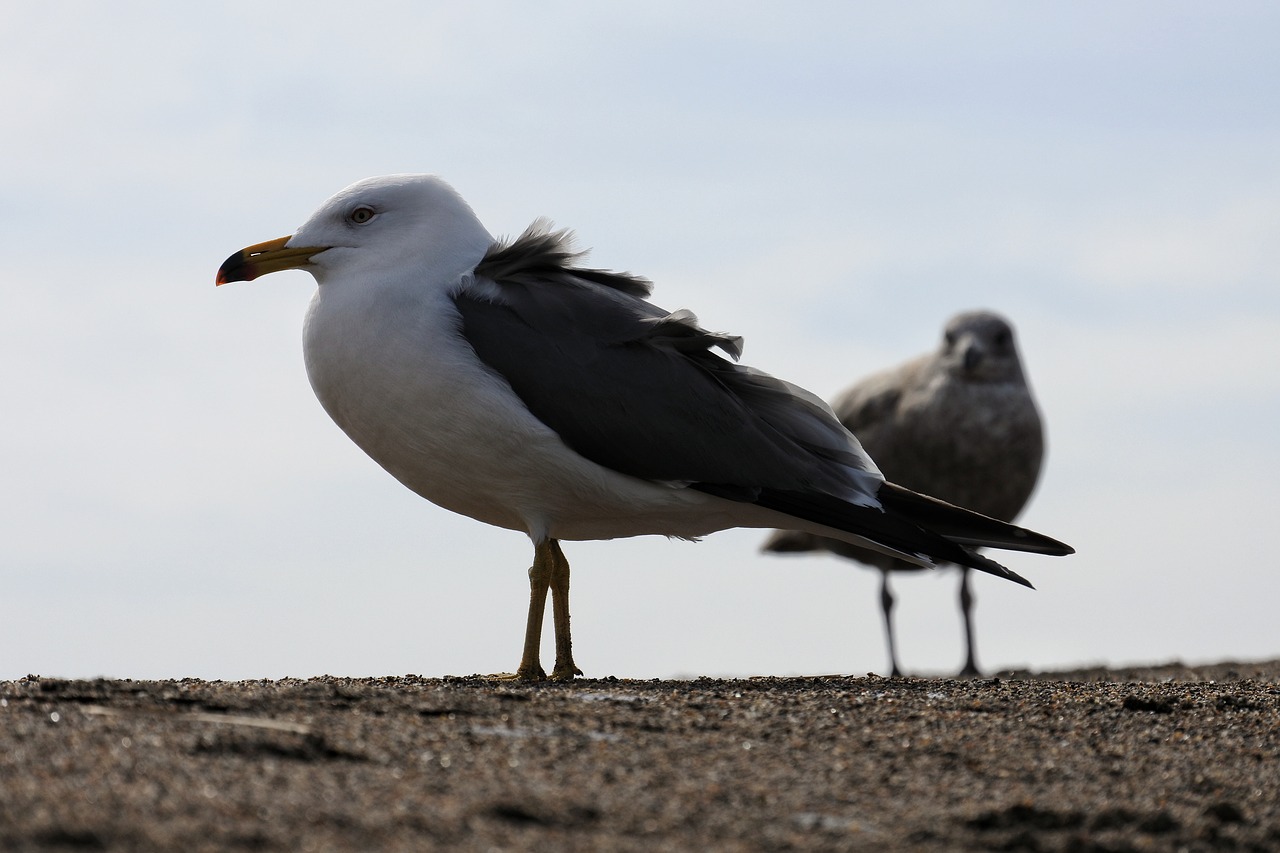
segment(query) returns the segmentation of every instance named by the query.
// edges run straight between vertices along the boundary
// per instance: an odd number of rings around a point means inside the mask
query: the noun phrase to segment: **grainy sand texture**
[[[322,678],[239,682],[23,679],[0,685],[0,851],[724,850],[989,850],[1076,851],[1280,849],[1280,662],[1040,674],[1015,673],[975,680],[862,677],[771,678],[673,681],[582,680],[569,684],[522,684],[471,677]]]

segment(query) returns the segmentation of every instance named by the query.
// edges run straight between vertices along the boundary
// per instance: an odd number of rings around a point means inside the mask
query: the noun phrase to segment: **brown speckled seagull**
[[[979,311],[956,315],[947,324],[938,350],[862,380],[833,401],[834,412],[893,482],[1004,521],[1012,521],[1025,506],[1038,480],[1044,449],[1042,422],[1021,364],[1011,323],[994,313]],[[901,675],[892,622],[893,596],[889,586],[890,571],[918,569],[919,565],[841,540],[800,531],[779,531],[766,540],[763,550],[776,553],[831,552],[878,568],[881,572],[881,603],[893,675]],[[960,601],[966,638],[966,657],[962,675],[978,675],[972,618],[972,598],[967,568],[961,563]]]

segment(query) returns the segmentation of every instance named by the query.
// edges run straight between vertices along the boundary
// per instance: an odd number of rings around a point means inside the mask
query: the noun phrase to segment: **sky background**
[[[1021,522],[1075,545],[1075,557],[1005,556],[1038,590],[977,576],[978,661],[985,669],[1280,657],[1280,578],[1273,544],[1280,445],[1280,5],[1248,2],[644,3],[68,3],[3,3],[0,48],[0,675],[224,678],[497,672],[517,665],[527,603],[528,538],[436,509],[385,474],[330,423],[309,389],[301,357],[301,323],[314,281],[299,271],[214,289],[214,271],[235,249],[290,233],[333,192],[366,175],[435,171],[459,189],[494,235],[515,235],[540,214],[575,230],[594,264],[652,277],[657,305],[695,310],[706,327],[745,336],[745,361],[829,398],[857,378],[933,348],[948,316],[985,307],[1011,317],[1047,426],[1049,451],[1039,488]],[[886,672],[875,572],[832,557],[776,558],[757,553],[764,532],[736,529],[695,544],[653,538],[573,544],[575,657],[586,675],[640,678]],[[954,673],[963,661],[954,570],[896,578],[901,662],[910,673]]]

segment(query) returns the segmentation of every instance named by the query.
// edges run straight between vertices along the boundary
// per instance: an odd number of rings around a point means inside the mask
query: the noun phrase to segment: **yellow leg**
[[[529,570],[530,588],[530,602],[522,658],[515,677],[524,680],[542,680],[547,677],[540,663],[541,634],[548,590],[550,586],[559,549],[553,539],[536,544],[534,562]],[[560,553],[560,560],[564,559]]]
[[[551,675],[552,680],[564,681],[573,680],[574,676],[582,674],[573,662],[570,623],[569,596],[570,566],[556,540],[549,540],[549,548],[552,559],[552,569],[549,582],[552,599],[556,654],[555,666]]]

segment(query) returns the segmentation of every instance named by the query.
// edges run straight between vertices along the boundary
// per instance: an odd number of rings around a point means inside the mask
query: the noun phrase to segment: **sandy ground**
[[[567,685],[525,685],[470,678],[403,677],[235,682],[25,679],[0,685],[0,850],[691,850],[1280,850],[1280,661],[1266,663],[1042,674],[1014,673],[974,680],[856,677],[669,681],[583,680]]]

